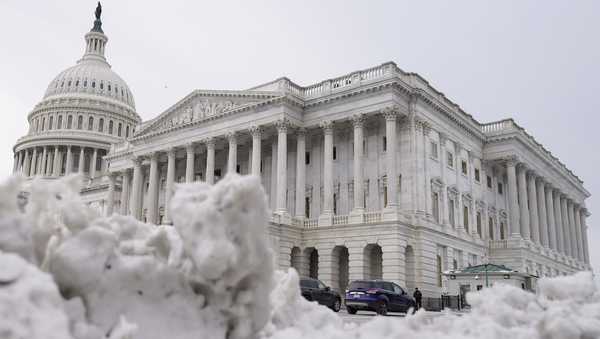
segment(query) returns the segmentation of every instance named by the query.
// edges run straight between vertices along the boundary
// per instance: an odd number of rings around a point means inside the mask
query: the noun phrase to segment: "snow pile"
[[[404,319],[379,317],[361,326],[344,325],[340,317],[328,309],[303,299],[300,294],[297,274],[293,269],[287,272],[275,271],[266,229],[268,218],[266,199],[258,178],[231,175],[213,186],[202,183],[180,185],[170,207],[174,227],[149,225],[124,216],[100,217],[84,205],[77,194],[78,177],[70,177],[50,183],[33,182],[26,206],[17,198],[24,184],[20,178],[11,178],[0,187],[0,339],[24,338],[101,339],[224,338],[303,339],[308,338],[381,339],[405,337],[424,338],[562,338],[600,338],[600,295],[589,272],[539,281],[537,295],[502,284],[467,296],[473,312],[459,317],[449,313],[434,317],[421,311]]]

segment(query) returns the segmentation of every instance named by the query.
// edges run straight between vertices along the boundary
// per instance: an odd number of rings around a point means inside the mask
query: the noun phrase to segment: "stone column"
[[[130,176],[129,169],[125,169],[122,173],[121,198],[120,196],[121,203],[120,208],[120,214],[123,215],[127,215],[131,212],[128,211],[130,187],[129,189],[130,181]]]
[[[13,170],[13,174],[17,173],[19,166],[19,164],[20,152],[16,152],[14,155],[14,161]]]
[[[66,165],[65,174],[68,175],[72,172],[72,166],[73,168],[72,160],[73,162],[72,153],[72,147],[73,146],[69,145],[67,147],[67,152]]]
[[[575,228],[574,213],[574,204],[571,199],[567,199],[566,203],[567,207],[567,213],[568,231],[570,234],[571,256],[576,259],[578,258],[577,237]]]
[[[141,220],[142,190],[142,160],[138,157],[133,159],[134,168],[133,166],[133,179],[131,197],[130,202],[131,200],[130,209],[132,214],[137,220]]]
[[[230,173],[236,173],[237,157],[237,139],[236,134],[235,132],[231,132],[227,134],[228,144],[229,146],[228,151],[227,174]]]
[[[306,187],[305,189],[306,173],[306,145],[305,141],[306,135],[306,131],[304,128],[300,128],[297,132],[297,148],[296,171],[296,210],[295,215],[299,218],[305,218],[305,195]]]
[[[323,164],[324,171],[323,176],[324,180],[323,195],[324,202],[323,203],[323,210],[319,219],[319,225],[332,225],[333,207],[333,121],[325,121],[320,124],[324,134],[324,166]]]
[[[545,248],[549,248],[548,225],[548,221],[546,207],[546,199],[545,186],[544,181],[540,178],[538,178],[537,185],[537,197],[539,222],[540,236],[540,242]]]
[[[38,158],[37,147],[34,147],[33,150],[31,166],[29,175],[31,176],[35,176],[37,173]]]
[[[353,144],[354,148],[353,161],[353,187],[354,195],[353,200],[354,207],[351,214],[353,215],[354,222],[362,222],[362,215],[365,211],[364,200],[363,157],[364,155],[363,143],[364,135],[364,126],[365,118],[364,114],[355,114],[352,118],[354,137]]]
[[[195,160],[194,147],[194,143],[190,143],[186,145],[186,183],[190,183],[194,181],[194,164]]]
[[[571,233],[569,229],[569,214],[567,211],[567,198],[563,194],[559,193],[557,199],[556,197],[555,204],[558,202],[558,207],[560,218],[560,223],[557,222],[557,226],[559,223],[561,227],[556,229],[561,232],[558,234],[562,236],[563,251],[566,255],[571,256]]]
[[[558,251],[558,245],[556,242],[556,225],[557,223],[554,217],[556,213],[556,209],[554,203],[554,194],[551,192],[554,190],[550,184],[546,184],[546,212],[548,212],[548,233],[549,239],[548,243],[549,243],[551,249]]]
[[[447,136],[443,133],[439,132],[439,147],[438,154],[440,169],[440,174],[442,182],[442,186],[440,190],[440,204],[441,208],[440,213],[440,218],[442,225],[447,226],[449,223],[448,218],[449,220],[448,202],[447,185],[445,180],[446,158],[446,144]]]
[[[394,107],[389,109],[385,109],[383,113],[386,124],[386,138],[387,142],[386,161],[387,191],[387,197],[388,203],[386,209],[388,212],[385,214],[394,214],[393,218],[398,216],[396,214],[397,212],[398,203],[397,194],[397,180],[398,180],[396,164],[396,155],[397,139],[396,126],[398,114],[397,110]]]
[[[89,175],[92,179],[96,177],[96,167],[97,161],[98,149],[94,147],[92,157],[90,162],[89,171]]]
[[[259,176],[260,178],[261,172],[260,164],[261,162],[261,154],[262,144],[261,146],[262,131],[260,127],[256,126],[252,126],[249,130],[252,137],[252,152],[251,171],[252,175]]]
[[[157,224],[158,208],[158,188],[159,184],[158,161],[158,156],[157,152],[150,153],[150,166],[149,179],[147,215],[147,222],[153,224]]]
[[[84,147],[80,147],[80,154],[78,166],[78,173],[83,176],[85,164],[85,149]],[[45,154],[45,151],[44,152]]]
[[[586,210],[582,208],[579,215],[581,227],[583,247],[584,260],[586,264],[590,264],[589,257],[589,246],[587,234],[587,230],[586,219],[587,215]]]
[[[46,163],[48,154],[47,147],[48,146],[44,146],[43,149],[41,161],[40,161],[38,173],[43,176],[47,175],[46,174]]]
[[[513,237],[517,238],[521,238],[521,227],[519,219],[520,212],[519,208],[517,188],[516,167],[518,160],[516,157],[512,157],[507,160],[506,164],[507,168],[507,174],[508,180],[507,185],[509,204],[509,218],[510,220],[508,233]]]
[[[535,243],[539,245],[541,244],[540,238],[539,223],[538,206],[537,199],[538,197],[536,183],[536,176],[534,172],[531,172],[528,181],[528,192],[530,225],[531,227],[531,240]]]
[[[563,223],[561,207],[561,196],[560,192],[556,189],[554,189],[554,208],[555,226],[556,238],[557,250],[562,253],[566,253],[566,250],[564,242]]]
[[[164,224],[168,225],[172,224],[171,218],[170,207],[170,202],[175,189],[175,185],[174,184],[175,180],[176,164],[176,153],[174,148],[170,148],[167,152],[167,169],[166,180],[165,201],[165,205]]]
[[[215,142],[214,138],[209,138],[205,140],[205,142],[207,151],[206,170],[206,182],[210,184],[214,184],[215,157]]]
[[[526,167],[522,164],[518,169],[518,183],[519,197],[520,217],[521,235],[525,240],[529,240],[531,235],[530,230],[530,223],[527,196],[527,188]]]
[[[574,204],[573,207],[573,213],[572,217],[574,222],[577,244],[576,249],[577,247],[577,257],[580,261],[584,261],[584,254],[583,247],[584,249],[583,243],[580,219],[579,215],[580,213],[580,207]]]
[[[19,151],[18,154],[17,168],[17,172],[22,172],[23,155],[23,151]]]
[[[109,181],[109,185],[107,195],[107,201],[106,216],[110,216],[113,214],[114,210],[114,206],[115,184],[115,173],[109,173],[108,177]]]
[[[29,176],[30,175],[31,157],[29,151],[30,150],[25,150],[24,164],[23,167],[23,173],[25,176]]]
[[[287,120],[283,119],[276,122],[275,126],[278,133],[277,166],[277,196],[276,209],[279,214],[287,214],[286,194],[287,190],[287,132],[289,124]]]
[[[54,146],[53,160],[52,165],[52,176],[57,177],[60,175],[60,166],[61,164],[59,160],[59,146]]]

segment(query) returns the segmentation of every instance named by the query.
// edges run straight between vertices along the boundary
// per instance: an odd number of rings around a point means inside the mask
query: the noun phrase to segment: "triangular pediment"
[[[262,102],[277,97],[280,93],[272,92],[240,91],[206,91],[198,90],[191,93],[161,114],[156,118],[143,125],[135,137],[159,131],[168,130],[178,126],[191,123],[195,121],[199,121],[225,114],[229,112]]]

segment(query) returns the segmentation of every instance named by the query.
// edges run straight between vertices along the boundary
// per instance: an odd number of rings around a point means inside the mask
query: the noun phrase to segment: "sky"
[[[194,1],[172,0],[168,1],[104,0],[103,4],[103,29],[108,36],[107,57],[113,68],[128,84],[135,96],[137,111],[144,120],[153,118],[195,89],[245,89],[286,75],[301,86],[394,60],[402,70],[418,73],[481,123],[512,117],[578,176],[592,195],[586,202],[592,216],[588,220],[591,262],[597,271],[600,265],[600,226],[594,223],[600,219],[600,175],[596,174],[600,161],[599,105],[595,100],[600,92],[600,1],[349,1]],[[0,132],[0,177],[11,174],[13,163],[12,146],[28,130],[26,116],[42,97],[50,81],[62,70],[73,65],[83,55],[84,43],[83,36],[92,26],[96,1],[87,0],[34,1],[0,0],[0,112],[3,116]]]

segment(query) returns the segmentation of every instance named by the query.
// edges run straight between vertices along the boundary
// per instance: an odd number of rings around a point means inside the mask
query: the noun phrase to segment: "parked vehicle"
[[[402,288],[393,282],[378,280],[358,280],[350,283],[345,295],[345,303],[348,314],[354,314],[359,310],[373,311],[384,316],[388,312],[399,312],[406,313],[412,308],[414,312],[416,304],[414,299]]]
[[[335,312],[339,312],[341,305],[342,300],[340,294],[334,291],[319,280],[310,278],[300,278],[300,284],[302,296],[306,299],[310,301],[315,301],[330,308]]]

